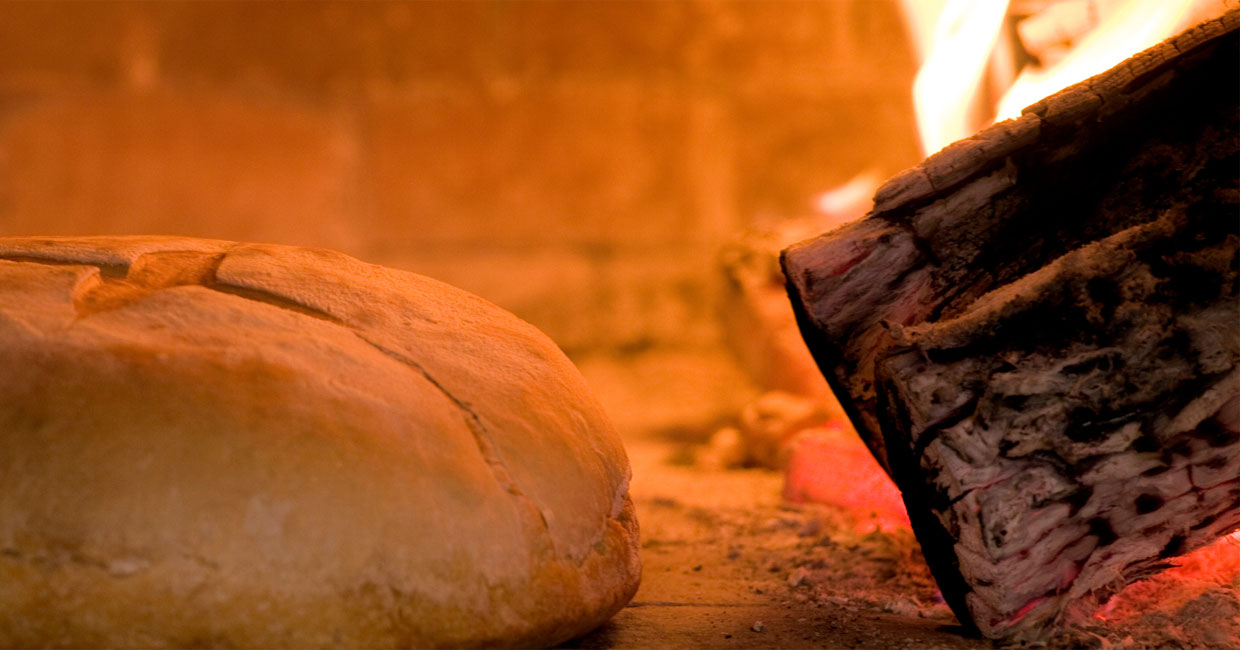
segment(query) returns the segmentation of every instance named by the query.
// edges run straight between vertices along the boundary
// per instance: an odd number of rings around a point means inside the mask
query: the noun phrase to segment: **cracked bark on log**
[[[993,637],[1041,635],[1068,608],[1086,610],[1119,587],[1240,526],[1240,393],[1237,289],[1240,239],[1240,89],[1236,86],[1239,13],[1234,11],[1153,48],[1101,75],[1034,104],[1020,116],[955,144],[880,187],[868,218],[786,249],[782,259],[794,310],[811,351],[863,438],[903,491],[912,522],[945,596],[962,621]]]

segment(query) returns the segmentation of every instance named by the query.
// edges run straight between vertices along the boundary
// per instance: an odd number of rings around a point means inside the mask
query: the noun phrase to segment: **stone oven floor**
[[[782,498],[782,473],[766,469],[717,470],[693,462],[713,428],[727,422],[756,393],[730,363],[714,355],[675,354],[624,360],[588,360],[579,364],[624,437],[633,470],[632,493],[640,521],[644,570],[642,585],[630,604],[599,630],[563,645],[567,648],[775,648],[976,649],[997,647],[988,640],[967,637],[941,599],[910,530],[858,520],[838,507],[786,504]],[[1076,624],[1050,641],[1047,648],[1240,648],[1240,537],[1238,533],[1179,561],[1183,566],[1127,588],[1099,616]]]
[[[909,532],[857,534],[839,514],[816,508],[791,509],[780,504],[781,476],[769,470],[712,470],[674,464],[677,445],[650,439],[629,442],[628,449],[634,472],[632,491],[642,528],[644,571],[642,584],[633,601],[603,628],[564,647],[587,648],[988,648],[988,641],[964,638],[946,606],[934,602],[935,590]]]

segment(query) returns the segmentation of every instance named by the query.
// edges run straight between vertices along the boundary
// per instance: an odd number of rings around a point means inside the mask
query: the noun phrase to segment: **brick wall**
[[[718,344],[716,258],[719,245],[755,218],[805,213],[813,195],[868,167],[891,173],[918,160],[907,91],[914,71],[893,0],[705,2],[234,3],[0,3],[0,234],[166,233],[323,246],[435,276],[490,298],[537,324],[571,352]]]

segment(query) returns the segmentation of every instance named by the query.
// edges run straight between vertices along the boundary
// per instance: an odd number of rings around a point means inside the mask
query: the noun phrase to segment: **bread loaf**
[[[0,238],[0,646],[328,647],[533,646],[560,643],[603,623],[630,599],[639,581],[637,529],[628,492],[629,466],[620,441],[579,374],[553,343],[536,329],[486,301],[428,278],[372,265],[330,251],[166,237]]]

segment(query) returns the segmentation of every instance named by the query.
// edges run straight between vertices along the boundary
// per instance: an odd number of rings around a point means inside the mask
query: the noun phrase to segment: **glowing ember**
[[[909,528],[910,524],[898,489],[874,459],[870,451],[851,428],[841,421],[834,421],[827,425],[804,430],[791,443],[785,471],[784,498],[789,501],[822,503],[837,506],[854,517],[859,532],[867,532],[876,528],[887,530]]]
[[[1147,579],[1127,586],[1092,617],[1112,628],[1127,629],[1140,629],[1139,623],[1144,622],[1157,627],[1165,640],[1171,638],[1183,641],[1185,647],[1207,644],[1211,647],[1240,647],[1240,616],[1231,617],[1228,611],[1240,615],[1240,530],[1190,554],[1173,560],[1175,566]]]
[[[1230,592],[1234,599],[1240,584],[1240,530],[1203,548],[1174,560],[1175,566],[1151,578],[1132,584],[1118,594],[1093,616],[1101,620],[1125,620],[1157,610],[1170,611],[1211,589],[1220,589]]]

